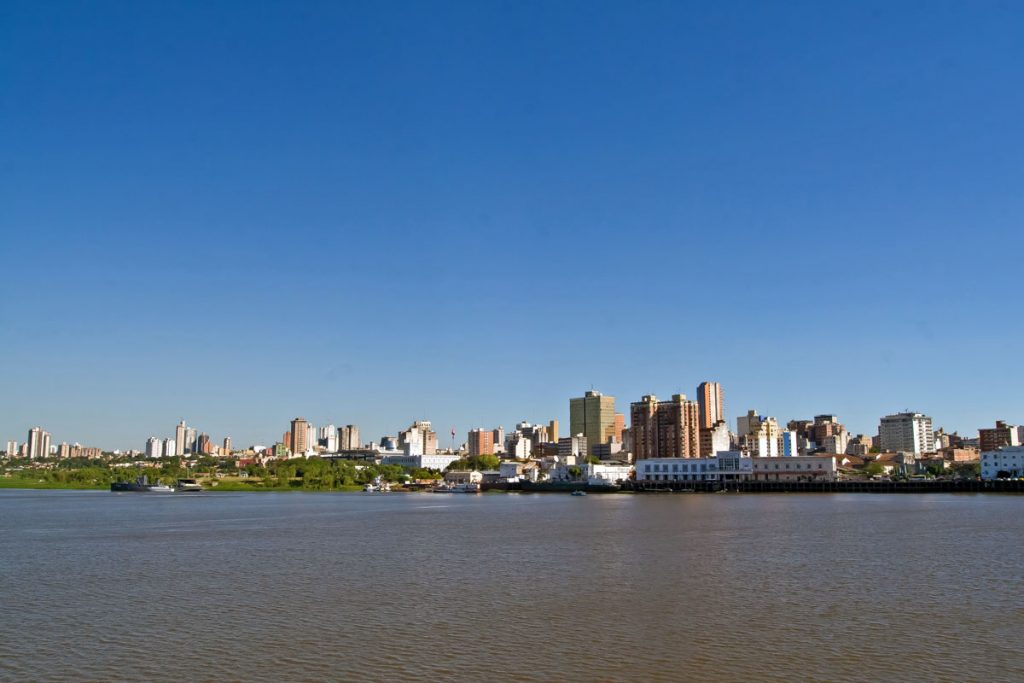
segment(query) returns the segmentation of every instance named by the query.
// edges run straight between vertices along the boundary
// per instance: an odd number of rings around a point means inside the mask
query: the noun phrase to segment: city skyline
[[[856,432],[871,432],[879,415],[918,409],[960,433],[1024,413],[1014,368],[1024,321],[1007,311],[1024,243],[1020,72],[1024,8],[1018,5],[679,3],[634,5],[465,3],[370,5],[313,2],[306,10],[228,2],[205,7],[17,3],[5,12],[0,47],[5,182],[0,185],[0,243],[9,258],[0,296],[0,314],[12,332],[0,338],[0,432],[6,440],[37,424],[85,443],[138,445],[183,417],[237,444],[276,440],[288,419],[357,424],[368,434],[394,433],[417,418],[459,428],[569,418],[563,400],[593,386],[624,401],[693,392],[702,375],[722,382],[731,417],[750,408],[782,420],[834,411]]]
[[[60,435],[55,438],[38,423],[29,428],[27,440],[3,438],[5,443],[31,444],[38,429],[52,447],[74,443],[92,448],[97,446],[104,451],[149,451],[150,443],[154,440],[174,446],[176,455],[180,455],[201,437],[211,444],[220,442],[227,446],[234,444],[242,449],[258,445],[266,448],[282,442],[290,448],[296,433],[296,424],[301,423],[301,434],[307,435],[300,440],[300,451],[304,451],[316,442],[317,433],[329,425],[334,427],[334,442],[341,444],[349,430],[355,429],[354,435],[363,434],[360,444],[375,444],[388,437],[400,443],[409,430],[424,422],[429,426],[433,421],[423,415],[406,421],[411,427],[401,427],[388,431],[375,432],[358,424],[346,423],[335,418],[327,418],[322,421],[296,417],[283,421],[285,431],[264,439],[240,439],[228,430],[220,431],[215,427],[209,432],[183,418],[165,432],[157,430],[140,439],[141,447],[136,443],[113,445],[97,440],[82,439]],[[751,415],[774,421],[777,429],[791,421],[811,421],[820,418],[836,419],[837,411],[829,411],[797,416],[777,415],[753,408],[732,413],[728,403],[723,402],[726,430],[733,436],[742,437],[747,430],[744,426]],[[456,425],[450,426],[455,432],[454,438],[449,440],[446,427],[435,433],[435,447],[439,449],[468,446],[472,452],[472,433],[481,430],[489,435],[492,429],[511,433],[523,417],[509,423],[504,422],[482,423],[464,427]],[[631,416],[636,416],[635,408],[654,396],[646,395],[633,399],[626,399],[588,388],[583,394],[601,399],[610,399],[612,403],[608,410],[623,422],[624,428],[632,428],[635,423]],[[929,430],[942,430],[946,434],[958,434],[964,438],[977,439],[982,432],[997,432],[1004,423],[1017,424],[1018,420],[1002,416],[966,429],[955,429],[927,415]],[[861,435],[878,438],[882,433],[882,426],[887,419],[906,415],[928,414],[928,410],[900,409],[879,414],[874,421],[874,426],[866,429],[851,427],[849,422],[843,419],[849,437]],[[693,435],[686,437],[691,440],[687,450],[694,451],[702,438],[692,441],[699,430],[699,412],[696,400],[687,401],[683,395],[672,395],[672,401],[664,401],[658,405],[667,405],[678,399],[692,405],[692,417],[688,418],[693,426]],[[536,419],[532,421],[539,426],[546,426],[549,421],[570,425],[570,420],[557,417]],[[570,405],[584,398],[567,397],[565,413],[571,415]],[[344,448],[357,448],[350,441]],[[698,392],[708,382],[704,380],[698,387]],[[720,382],[713,382],[723,394]],[[641,421],[641,429],[648,427]],[[997,425],[994,431],[991,426],[993,422]],[[608,434],[614,433],[608,425]],[[266,428],[273,433],[274,426]],[[588,444],[589,450],[595,444]]]

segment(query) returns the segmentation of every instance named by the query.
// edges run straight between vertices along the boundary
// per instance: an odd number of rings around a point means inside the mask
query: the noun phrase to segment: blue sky
[[[1019,362],[1022,231],[1024,7],[1013,2],[829,3],[813,2],[113,3],[6,2],[0,8],[0,320],[0,438],[24,440],[28,427],[41,423],[59,440],[138,449],[149,435],[169,436],[179,417],[239,445],[273,442],[296,414],[318,423],[357,423],[374,438],[422,417],[447,430],[567,417],[567,399],[592,386],[616,397],[622,410],[643,394],[688,393],[704,378],[723,382],[730,421],[750,407],[785,420],[833,411],[855,432],[875,433],[878,416],[907,408],[928,412],[939,425],[970,432],[995,420],[1024,421]]]

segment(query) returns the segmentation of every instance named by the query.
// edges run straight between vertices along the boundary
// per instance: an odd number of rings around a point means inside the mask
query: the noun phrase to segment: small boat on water
[[[578,490],[573,490],[570,495],[575,496],[586,496],[587,494],[585,491],[577,489]]]
[[[111,483],[110,488],[111,492],[131,492],[144,493],[149,492],[151,487],[146,476],[143,475],[136,478],[135,482],[115,482]]]
[[[391,486],[390,482],[384,481],[378,475],[372,483],[368,483],[364,485],[364,492],[380,492],[382,493],[391,491]]]
[[[175,487],[163,484],[159,481],[155,484],[149,484],[147,475],[141,475],[132,482],[115,482],[110,485],[111,492],[157,493],[201,492],[204,489],[193,479],[179,479]]]
[[[176,492],[181,493],[195,493],[202,492],[203,490],[202,486],[197,483],[195,479],[178,479],[177,481]]]

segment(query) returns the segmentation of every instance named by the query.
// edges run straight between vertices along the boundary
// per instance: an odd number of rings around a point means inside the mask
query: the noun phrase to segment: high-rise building
[[[50,434],[38,426],[29,430],[26,445],[26,454],[29,459],[45,458],[49,457],[50,443]]]
[[[839,425],[830,436],[825,437],[818,445],[825,454],[845,454],[847,450],[850,440],[850,435],[842,425]]]
[[[774,417],[760,416],[753,410],[748,410],[747,414],[737,418],[737,435],[742,449],[747,451],[752,457],[779,457],[784,449],[780,426]]]
[[[291,421],[290,446],[293,455],[303,455],[311,450],[310,431],[310,423],[300,416]]]
[[[358,426],[349,424],[338,429],[338,437],[339,443],[338,447],[340,451],[355,450],[359,449],[361,445]]]
[[[174,457],[177,453],[176,441],[170,438],[166,438],[163,442],[162,449],[162,453],[164,457]]]
[[[718,421],[725,421],[724,404],[724,398],[720,383],[704,381],[697,386],[697,401],[699,408],[700,427],[711,429]]]
[[[845,431],[845,427],[839,422],[836,415],[827,414],[815,416],[812,431],[812,440],[818,448],[827,448],[825,452],[842,453],[845,451],[827,450],[830,446],[825,443],[839,432]]]
[[[915,412],[907,412],[881,417],[879,432],[879,446],[882,451],[920,454],[934,451],[934,437],[931,417]]]
[[[521,459],[529,457],[538,450],[542,443],[557,443],[552,441],[550,433],[551,425],[535,425],[525,420],[518,423],[512,433],[507,437],[505,450],[509,457]]]
[[[747,415],[737,416],[737,436],[741,438],[752,433],[758,429],[762,419],[755,410],[748,410]]]
[[[212,446],[210,437],[206,433],[202,433],[197,437],[195,449],[198,454],[205,455],[210,455],[212,452]]]
[[[582,434],[577,434],[576,436],[559,438],[558,443],[558,456],[561,458],[576,457],[583,457],[589,450],[586,437]]]
[[[631,421],[630,432],[634,458],[641,459],[669,457],[682,458],[695,458],[700,456],[699,419],[699,407],[697,402],[687,400],[684,394],[676,394],[668,401],[658,401],[654,395],[643,396],[640,402],[631,403]]]
[[[525,459],[530,457],[533,451],[533,441],[530,434],[526,431],[521,430],[517,428],[508,438],[508,443],[506,451],[507,457],[519,459]]]
[[[62,459],[69,458],[71,455],[71,448],[69,444],[63,441],[59,446],[58,451],[58,457]]]
[[[185,421],[181,420],[175,428],[175,455],[180,456],[185,455],[187,451],[186,449],[187,427]]]
[[[485,430],[481,428],[475,428],[468,433],[468,451],[470,456],[477,456],[487,454],[493,454],[494,450],[493,438],[493,434],[492,430]]]
[[[700,457],[714,457],[716,453],[731,450],[731,440],[727,422],[720,420],[709,428],[701,427],[699,431],[700,447]]]
[[[616,436],[615,400],[613,396],[604,396],[598,391],[589,390],[583,397],[570,399],[570,431],[573,436],[581,434],[586,438],[589,450],[588,455],[593,455],[593,445],[606,443],[610,439]],[[621,439],[621,427],[617,438]]]
[[[224,455],[230,455],[232,451],[232,442],[231,437],[224,437],[223,442],[222,451]]]
[[[998,450],[999,448],[1017,446],[1021,445],[1018,428],[1013,425],[1009,425],[1003,421],[997,421],[994,428],[979,428],[979,447],[981,452],[988,452]]]
[[[157,437],[153,436],[146,440],[145,455],[148,458],[157,458],[161,456],[161,449],[162,445],[161,440]]]
[[[8,458],[12,458],[18,456],[19,445],[16,440],[11,440],[7,442],[6,454]]]
[[[435,455],[437,451],[438,440],[436,432],[432,428],[432,422],[423,420],[417,420],[407,429],[398,433],[398,449],[403,451],[405,455]]]
[[[790,430],[784,430],[781,434],[781,455],[785,457],[795,457],[800,455],[799,448],[799,436],[796,431]]]
[[[193,428],[187,428],[185,432],[185,452],[189,454],[195,454],[197,451],[197,431]]]
[[[548,442],[557,443],[559,439],[559,424],[558,420],[554,419],[549,422],[548,429],[548,435],[547,433]]]
[[[318,445],[325,449],[329,453],[336,453],[338,450],[338,430],[332,423],[324,427],[319,428],[318,433]]]
[[[503,426],[500,426],[492,430],[492,441],[494,449],[494,453],[504,453],[505,451],[506,436]]]

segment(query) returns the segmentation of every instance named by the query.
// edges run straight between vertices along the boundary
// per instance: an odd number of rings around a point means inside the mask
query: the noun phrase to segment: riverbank
[[[535,484],[527,489],[517,484],[484,485],[481,492],[534,493],[566,493],[577,489],[592,493],[627,493],[646,494],[669,493],[947,493],[1024,493],[1024,481],[1012,480],[989,481],[973,480],[889,481],[855,481],[846,480],[830,482],[769,482],[765,481],[717,482],[627,482],[620,488],[601,486],[590,487],[585,484],[544,486]],[[205,481],[200,482],[205,492],[288,493],[351,493],[364,491],[362,485],[350,485],[324,489],[307,488],[297,485],[264,485],[260,482],[230,481]],[[75,482],[36,481],[17,478],[0,478],[0,489],[45,490],[109,490],[110,485]],[[395,487],[393,493],[420,492],[424,489],[404,489]]]
[[[989,481],[974,479],[943,480],[888,481],[868,480],[813,481],[796,482],[776,481],[695,482],[675,481],[634,481],[625,483],[622,490],[639,493],[689,492],[700,493],[735,492],[744,493],[967,493],[1024,493],[1024,480],[1001,480]]]
[[[250,484],[236,481],[218,481],[212,482],[204,480],[200,482],[203,487],[204,491],[223,492],[278,492],[305,492],[309,493],[326,492],[359,492],[364,489],[359,485],[347,485],[331,488],[319,489],[303,488],[302,486],[278,485],[265,486],[261,483]],[[59,482],[13,478],[0,478],[0,489],[41,490],[90,490],[109,491],[110,487],[108,483],[100,484],[69,482]],[[396,488],[396,492],[402,491]]]
[[[70,482],[35,481],[17,478],[0,478],[0,489],[25,489],[32,490],[36,489],[73,490],[109,490],[109,484],[101,484]]]

